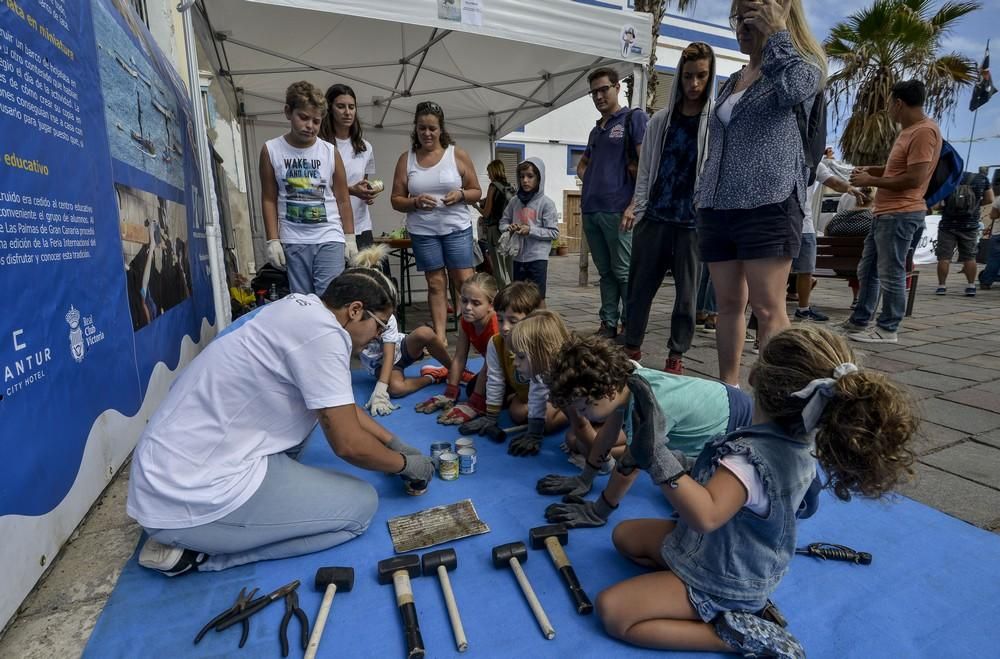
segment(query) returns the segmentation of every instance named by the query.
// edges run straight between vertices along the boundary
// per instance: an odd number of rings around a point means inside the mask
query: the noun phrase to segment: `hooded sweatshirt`
[[[526,224],[530,226],[528,235],[514,235],[513,239],[520,243],[520,249],[514,258],[516,262],[523,263],[548,259],[553,240],[559,237],[556,206],[553,201],[544,194],[545,168],[544,163],[538,158],[532,157],[525,160],[535,166],[539,175],[539,186],[526,202],[521,199],[527,196],[519,187],[519,194],[510,200],[505,209],[499,225],[500,232],[506,231],[511,224]]]
[[[683,96],[682,68],[683,58],[679,58],[668,102],[665,107],[653,115],[646,129],[646,134],[640,154],[635,193],[635,210],[636,222],[641,221],[657,200],[650,198],[660,172],[660,167],[667,135],[673,119],[681,112],[678,101]],[[715,98],[715,72],[716,64],[714,50],[710,59],[709,78],[709,97],[702,110],[698,121],[694,187],[690,190],[692,199],[707,151],[709,121]],[[693,218],[684,224],[694,226]],[[660,218],[670,221],[678,218]]]

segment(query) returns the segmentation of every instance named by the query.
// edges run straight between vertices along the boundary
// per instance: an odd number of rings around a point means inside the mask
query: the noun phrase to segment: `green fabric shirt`
[[[675,375],[652,369],[640,367],[635,372],[650,384],[661,410],[666,418],[670,449],[680,450],[688,456],[697,457],[705,443],[728,428],[730,413],[729,397],[724,384],[695,377]],[[623,427],[627,442],[631,443],[633,403],[630,396],[626,409]]]

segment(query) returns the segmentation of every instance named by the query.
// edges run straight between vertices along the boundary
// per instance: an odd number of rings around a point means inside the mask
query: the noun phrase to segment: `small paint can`
[[[459,468],[459,473],[464,475],[476,473],[477,457],[477,452],[475,448],[465,447],[458,450]]]
[[[430,455],[436,467],[438,464],[439,456],[443,453],[452,451],[450,442],[435,442],[430,445]]]
[[[439,466],[439,475],[442,480],[457,480],[460,471],[459,464],[459,456],[449,451],[442,453],[438,456]]]
[[[462,437],[455,441],[455,448],[456,452],[457,452],[464,448],[469,448],[474,449],[475,445],[473,439],[468,437]]]

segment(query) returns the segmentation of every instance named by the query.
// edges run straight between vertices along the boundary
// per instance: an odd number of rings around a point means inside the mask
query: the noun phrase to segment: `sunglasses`
[[[427,112],[443,116],[443,110],[438,104],[432,101],[425,101],[420,103],[416,107],[416,113],[419,114]]]
[[[618,85],[606,85],[596,88],[590,90],[590,94],[593,98],[599,95],[606,95],[611,89],[616,87]]]
[[[379,329],[376,335],[380,337],[389,329],[389,327],[386,322],[383,321],[379,318],[372,312],[366,309],[365,308],[364,312],[373,319],[374,319]]]

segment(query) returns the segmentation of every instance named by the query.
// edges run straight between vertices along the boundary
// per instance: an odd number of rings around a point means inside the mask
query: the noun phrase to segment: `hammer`
[[[423,575],[429,576],[436,572],[439,578],[450,620],[455,638],[458,651],[463,652],[467,650],[468,644],[449,579],[448,571],[457,568],[457,556],[453,549],[448,548],[424,554],[421,560]]]
[[[403,623],[406,642],[408,659],[422,659],[424,655],[424,645],[420,630],[410,582],[411,577],[416,578],[420,576],[420,561],[418,556],[414,554],[393,557],[378,562],[378,580],[380,584],[393,583],[398,607]]]
[[[524,543],[516,542],[497,546],[492,549],[492,559],[495,567],[500,568],[508,564],[513,571],[525,597],[546,639],[550,640],[555,637],[555,631],[548,619],[538,599],[521,567],[521,562],[526,562],[528,558],[527,549]]]
[[[527,425],[525,424],[505,428],[501,428],[498,426],[488,426],[483,432],[489,439],[495,442],[500,443],[504,442],[509,434],[518,433],[527,429]]]
[[[347,592],[352,590],[354,583],[354,569],[350,567],[324,567],[317,570],[315,577],[315,588],[320,591],[324,591],[324,596],[321,605],[305,654],[305,659],[313,659],[317,652],[332,602],[338,589]]]
[[[533,549],[546,548],[554,564],[562,575],[569,591],[574,600],[578,614],[584,615],[592,613],[594,606],[581,586],[574,569],[562,547],[568,542],[568,530],[563,524],[555,524],[532,528],[529,532],[530,541]]]

